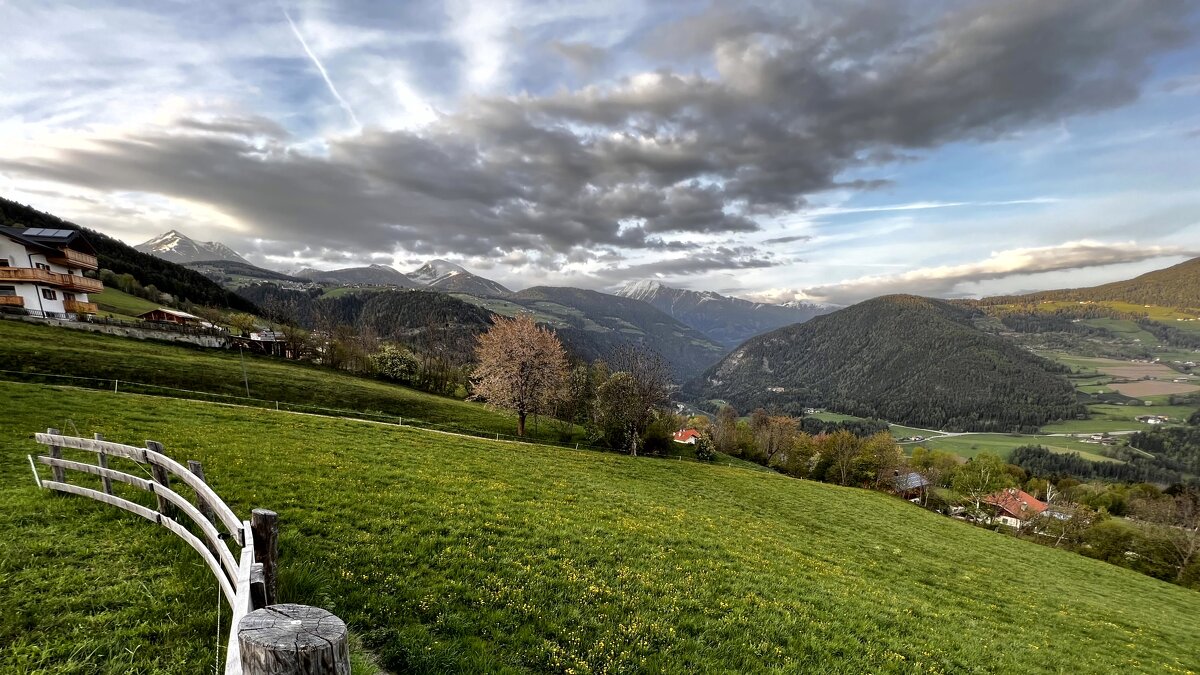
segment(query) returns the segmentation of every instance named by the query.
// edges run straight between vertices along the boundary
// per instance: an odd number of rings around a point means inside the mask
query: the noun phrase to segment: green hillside
[[[1120,302],[1171,308],[1200,309],[1200,258],[1195,258],[1171,267],[1147,273],[1132,279],[1086,288],[1047,291],[1019,296],[988,298],[981,302],[987,304],[1010,304],[1019,302],[1066,301]]]
[[[0,379],[37,380],[36,372],[90,378],[103,378],[103,382],[80,381],[80,385],[112,388],[111,379],[120,379],[122,389],[193,397],[197,394],[141,387],[136,383],[244,398],[246,392],[239,353],[123,338],[0,319],[0,369],[19,373],[0,373]],[[381,414],[390,420],[401,416],[409,423],[467,432],[515,433],[516,419],[478,404],[442,397],[379,381],[302,363],[246,354],[245,361],[251,396],[283,405],[315,406]],[[553,434],[544,426],[533,432],[549,439]]]
[[[978,431],[1033,431],[1050,420],[1073,419],[1084,410],[1063,373],[1066,369],[1032,354],[1005,339],[974,328],[971,311],[942,301],[912,296],[886,296],[752,338],[711,369],[691,387],[703,398],[726,400],[742,410],[775,406],[796,414],[806,407],[818,407],[865,417],[875,417],[918,427]]]
[[[394,427],[105,392],[0,383],[6,413],[0,420],[0,631],[0,672],[204,673],[217,656],[216,588],[192,550],[169,533],[105,505],[36,491],[23,455],[36,450],[30,433],[54,425],[127,442],[160,439],[173,456],[202,460],[210,481],[239,514],[264,506],[280,512],[284,597],[330,608],[390,672],[1014,672],[1031,673],[1188,672],[1200,665],[1198,594],[1087,558],[965,525],[884,495],[732,468],[474,440]]]

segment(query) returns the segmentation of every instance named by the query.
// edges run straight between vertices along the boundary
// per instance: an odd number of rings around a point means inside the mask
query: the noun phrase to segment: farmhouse
[[[917,472],[911,472],[903,474],[896,473],[891,482],[893,487],[897,494],[906,499],[916,499],[920,498],[931,484],[923,475]]]
[[[1152,425],[1162,425],[1169,421],[1169,417],[1156,415],[1137,416],[1137,421]]]
[[[101,281],[84,276],[84,271],[99,269],[95,250],[79,231],[63,229],[0,227],[0,310],[45,317],[73,319],[98,312],[96,305],[88,302],[88,293],[100,293],[104,289]]]
[[[674,442],[685,444],[695,444],[697,441],[700,435],[698,431],[694,429],[681,429],[675,433],[673,438]]]
[[[987,496],[983,501],[993,507],[996,513],[991,522],[997,522],[1019,530],[1028,521],[1046,510],[1047,505],[1029,494],[1017,488],[1010,488]]]
[[[173,323],[181,325],[207,326],[211,325],[204,321],[202,318],[182,311],[159,307],[159,308],[138,315],[138,318],[148,322],[167,323]]]

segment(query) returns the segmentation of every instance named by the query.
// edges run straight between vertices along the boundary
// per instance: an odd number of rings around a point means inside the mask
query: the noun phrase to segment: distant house
[[[97,313],[97,305],[89,302],[88,294],[102,292],[103,286],[99,280],[84,276],[85,271],[98,270],[96,251],[79,231],[66,229],[0,227],[0,310],[45,317],[73,319]]]
[[[1156,415],[1137,416],[1137,421],[1152,425],[1161,425],[1169,421],[1169,417]]]
[[[172,323],[183,325],[205,326],[208,323],[200,317],[184,312],[160,307],[158,308],[138,315],[138,318],[148,322],[167,323]]]
[[[673,438],[674,442],[685,444],[695,444],[697,441],[700,435],[698,431],[694,429],[681,429],[675,433]]]
[[[891,481],[894,490],[902,497],[906,499],[913,499],[920,498],[931,484],[923,475],[917,472],[910,472],[903,474],[897,473]]]
[[[1047,505],[1029,494],[1017,488],[1010,488],[987,496],[983,501],[995,509],[995,515],[991,520],[1019,530],[1027,522],[1047,509]]]

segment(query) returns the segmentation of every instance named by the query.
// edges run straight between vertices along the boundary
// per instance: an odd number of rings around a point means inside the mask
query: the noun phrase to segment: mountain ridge
[[[712,291],[697,291],[672,287],[655,280],[648,279],[630,282],[617,291],[616,295],[644,301],[728,348],[733,348],[752,337],[790,324],[801,323],[821,314],[828,313],[832,309],[814,304],[790,306],[763,303],[722,295]]]
[[[136,250],[155,256],[167,261],[182,264],[220,260],[237,262],[250,265],[251,263],[231,248],[222,243],[214,241],[197,241],[174,229],[132,247]]]

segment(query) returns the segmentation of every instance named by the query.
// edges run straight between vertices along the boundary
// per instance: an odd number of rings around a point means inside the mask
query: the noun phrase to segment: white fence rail
[[[232,612],[225,670],[226,675],[243,675],[238,635],[240,620],[252,611],[275,603],[275,513],[256,509],[255,520],[262,530],[257,537],[250,521],[240,519],[204,481],[202,468],[198,462],[189,462],[190,469],[164,454],[160,443],[149,440],[144,448],[105,441],[98,436],[92,439],[61,435],[55,428],[35,435],[36,442],[49,448],[49,455],[29,456],[38,487],[88,498],[132,512],[169,530],[187,542],[202,558],[213,573]],[[113,494],[113,480],[155,495],[158,507],[151,508]],[[151,480],[109,468],[110,457],[124,458],[150,470]],[[100,477],[103,489],[99,490],[68,482],[68,470]],[[63,448],[97,453],[99,465],[62,458]],[[170,487],[173,476],[194,492],[195,504]],[[44,480],[38,472],[38,464],[51,467],[52,480]],[[236,560],[226,541],[232,541],[241,548]],[[256,552],[255,539],[269,541],[269,545]]]

